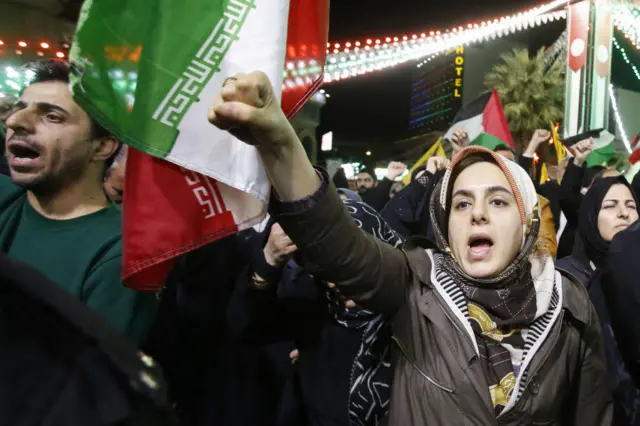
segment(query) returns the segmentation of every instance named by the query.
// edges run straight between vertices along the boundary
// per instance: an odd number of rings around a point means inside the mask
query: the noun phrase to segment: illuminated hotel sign
[[[461,47],[457,47],[455,53],[456,53],[454,61],[455,65],[454,93],[454,98],[461,98],[462,96],[463,79],[464,69],[464,47],[460,46]]]
[[[450,49],[437,56],[426,59],[416,66],[412,79],[411,88],[408,130],[410,135],[419,135],[434,131],[442,131],[448,128],[462,105],[463,95],[463,85],[465,60],[464,47],[460,46]]]

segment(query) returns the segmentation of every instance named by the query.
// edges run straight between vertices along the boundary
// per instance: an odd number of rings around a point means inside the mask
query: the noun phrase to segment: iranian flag
[[[240,72],[265,71],[278,94],[283,89],[282,106],[290,116],[318,89],[322,79],[328,28],[328,0],[185,0],[180,2],[167,0],[85,0],[70,55],[73,70],[72,89],[75,100],[117,138],[130,146],[127,162],[123,222],[123,277],[125,285],[140,290],[155,291],[160,288],[178,256],[255,224],[264,217],[270,191],[269,181],[256,150],[207,122],[207,112],[225,79]]]
[[[474,141],[483,133],[491,135],[504,142],[514,149],[514,142],[504,112],[500,98],[495,89],[483,94],[464,106],[455,117],[449,130],[443,138],[450,140],[455,129],[462,126],[466,131],[470,141]]]

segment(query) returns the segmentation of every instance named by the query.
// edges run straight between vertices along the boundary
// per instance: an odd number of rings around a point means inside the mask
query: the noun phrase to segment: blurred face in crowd
[[[611,241],[616,234],[626,228],[638,219],[638,213],[635,201],[628,187],[622,184],[616,184],[611,187],[607,193],[602,203],[598,218],[598,229],[602,237],[606,241]]]
[[[110,168],[107,172],[104,184],[104,189],[111,201],[117,204],[121,204],[123,200],[123,196],[125,177],[125,163],[122,162]]]
[[[357,179],[357,188],[359,193],[361,193],[365,192],[370,189],[374,188],[375,184],[375,182],[372,176],[368,173],[359,173]]]
[[[470,276],[476,278],[490,278],[502,272],[515,258],[522,244],[522,223],[517,203],[506,176],[498,166],[492,163],[484,161],[472,164],[463,169],[453,184],[448,225],[448,240],[455,258],[465,272]]]
[[[495,152],[507,159],[513,161],[515,161],[515,157],[514,153],[510,150],[506,149],[502,149],[498,148]]]
[[[92,127],[89,115],[74,102],[67,84],[61,81],[46,81],[32,84],[25,89],[6,120],[7,130],[6,142],[7,156],[12,179],[15,183],[37,194],[52,194],[81,179],[90,167],[103,167],[103,163],[117,148],[117,141],[92,141]],[[95,173],[102,173],[101,169]]]

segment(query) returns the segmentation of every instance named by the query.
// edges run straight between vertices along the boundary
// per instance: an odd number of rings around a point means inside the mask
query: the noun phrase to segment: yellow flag
[[[565,147],[560,140],[557,130],[556,126],[551,122],[551,129],[553,140],[554,147],[557,155],[558,160],[558,164],[567,156],[567,152]]]
[[[419,167],[425,163],[428,159],[434,155],[440,155],[444,157],[444,151],[442,147],[442,138],[441,136],[429,149],[413,166],[409,171],[409,172],[401,181],[403,185],[409,185],[411,177],[414,171]],[[442,154],[439,153],[442,152]]]
[[[540,179],[540,184],[546,183],[548,179],[548,175],[547,164],[543,164],[541,168]]]

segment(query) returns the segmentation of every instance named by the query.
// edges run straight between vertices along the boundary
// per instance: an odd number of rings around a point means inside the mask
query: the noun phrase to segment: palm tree
[[[519,154],[524,151],[531,136],[536,129],[543,128],[549,128],[550,123],[555,123],[563,118],[564,102],[564,75],[565,69],[563,61],[556,61],[551,65],[545,64],[544,47],[535,56],[531,57],[526,49],[516,49],[501,56],[502,61],[494,66],[492,70],[485,77],[485,84],[488,88],[497,90],[501,98],[509,126],[516,145],[516,150]]]

